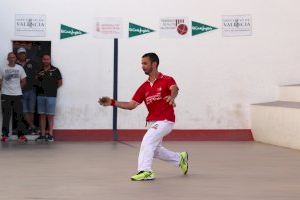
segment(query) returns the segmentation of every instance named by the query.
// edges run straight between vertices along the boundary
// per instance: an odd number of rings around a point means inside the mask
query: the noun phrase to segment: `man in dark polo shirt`
[[[39,86],[37,93],[38,112],[40,115],[40,121],[41,135],[35,140],[38,141],[44,140],[47,141],[54,141],[53,134],[53,124],[55,112],[56,104],[57,90],[62,84],[62,77],[59,69],[51,65],[51,59],[50,55],[45,54],[42,58],[42,65],[43,65],[41,70],[38,74]],[[49,132],[46,136],[46,118],[49,126]]]

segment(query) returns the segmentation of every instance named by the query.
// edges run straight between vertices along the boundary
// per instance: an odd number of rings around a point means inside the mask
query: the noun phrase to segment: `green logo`
[[[192,21],[192,36],[204,33],[210,31],[217,29],[216,27],[211,26],[204,24],[198,22]]]
[[[154,30],[138,25],[137,24],[129,23],[129,37],[132,37],[140,35],[149,33],[154,32]]]
[[[61,24],[60,35],[60,39],[63,39],[76,36],[85,34],[87,33],[80,30],[74,28]]]

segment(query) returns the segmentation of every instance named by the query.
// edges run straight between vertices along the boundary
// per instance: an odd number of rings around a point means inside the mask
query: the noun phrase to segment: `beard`
[[[148,71],[144,70],[144,72],[147,76],[148,75],[153,71],[153,68],[150,68]]]

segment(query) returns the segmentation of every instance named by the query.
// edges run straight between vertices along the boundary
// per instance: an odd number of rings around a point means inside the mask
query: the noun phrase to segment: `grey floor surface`
[[[16,142],[12,142],[8,144],[0,144],[0,200],[6,200],[33,199],[52,200],[112,200],[116,199],[125,200],[151,200],[199,199],[208,200],[300,200],[300,151],[252,142],[164,142],[167,148],[177,151],[187,150],[190,155],[190,170],[187,176],[182,175],[179,169],[159,160],[154,160],[154,169],[157,177],[155,181],[139,182],[131,182],[129,177],[136,172],[136,167],[139,142],[116,143],[112,142],[57,142],[50,144],[38,144],[31,142],[23,145]]]

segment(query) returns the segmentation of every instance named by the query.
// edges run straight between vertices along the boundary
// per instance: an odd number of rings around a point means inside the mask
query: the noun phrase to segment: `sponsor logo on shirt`
[[[146,104],[148,105],[154,102],[154,101],[158,101],[162,99],[161,93],[157,93],[157,94],[146,97]]]

